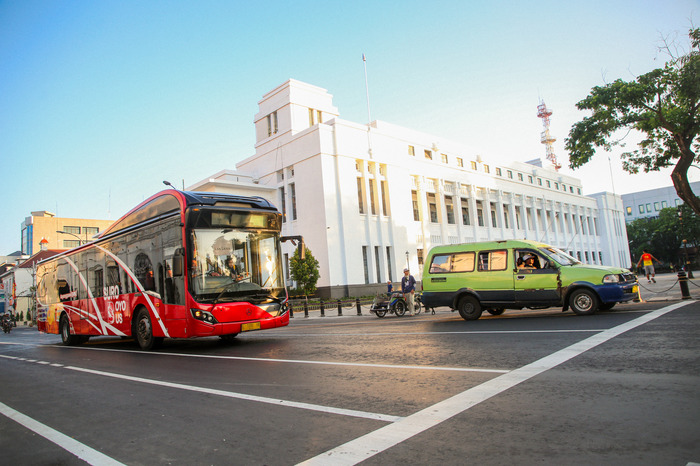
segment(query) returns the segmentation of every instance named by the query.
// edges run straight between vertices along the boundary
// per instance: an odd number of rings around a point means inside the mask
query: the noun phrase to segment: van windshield
[[[560,265],[572,265],[581,264],[581,262],[576,259],[568,254],[554,247],[544,247],[538,249],[542,252]]]

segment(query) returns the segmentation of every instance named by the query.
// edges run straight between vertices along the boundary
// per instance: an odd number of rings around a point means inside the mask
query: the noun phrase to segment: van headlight
[[[603,283],[609,283],[607,284],[615,283],[619,283],[620,279],[619,275],[615,274],[610,274],[612,275],[607,275],[603,277]]]

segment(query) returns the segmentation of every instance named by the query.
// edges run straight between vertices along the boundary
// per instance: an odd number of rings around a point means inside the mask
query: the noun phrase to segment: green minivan
[[[422,280],[422,303],[428,308],[446,306],[457,310],[465,320],[477,320],[484,310],[494,315],[500,315],[506,309],[539,308],[562,306],[562,311],[570,310],[579,315],[591,314],[599,310],[609,310],[617,303],[632,300],[638,295],[638,283],[635,275],[626,269],[606,266],[586,265],[553,246],[529,240],[506,240],[439,246],[431,249],[426,260]]]

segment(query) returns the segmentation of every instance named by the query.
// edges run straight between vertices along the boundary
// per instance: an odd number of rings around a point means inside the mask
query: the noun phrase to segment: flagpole
[[[364,68],[364,72],[366,92],[367,109],[368,117],[367,130],[368,146],[368,150],[369,158],[371,159],[373,154],[372,153],[372,148],[370,131],[372,118],[371,120],[370,102],[368,86],[367,70],[366,61],[366,57],[363,52],[362,56]]]

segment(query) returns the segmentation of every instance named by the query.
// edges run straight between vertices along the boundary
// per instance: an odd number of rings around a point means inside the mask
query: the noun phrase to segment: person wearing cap
[[[408,311],[410,316],[414,316],[414,300],[415,286],[416,282],[414,277],[410,274],[410,270],[406,267],[404,270],[404,276],[401,282],[401,290],[408,307]]]

